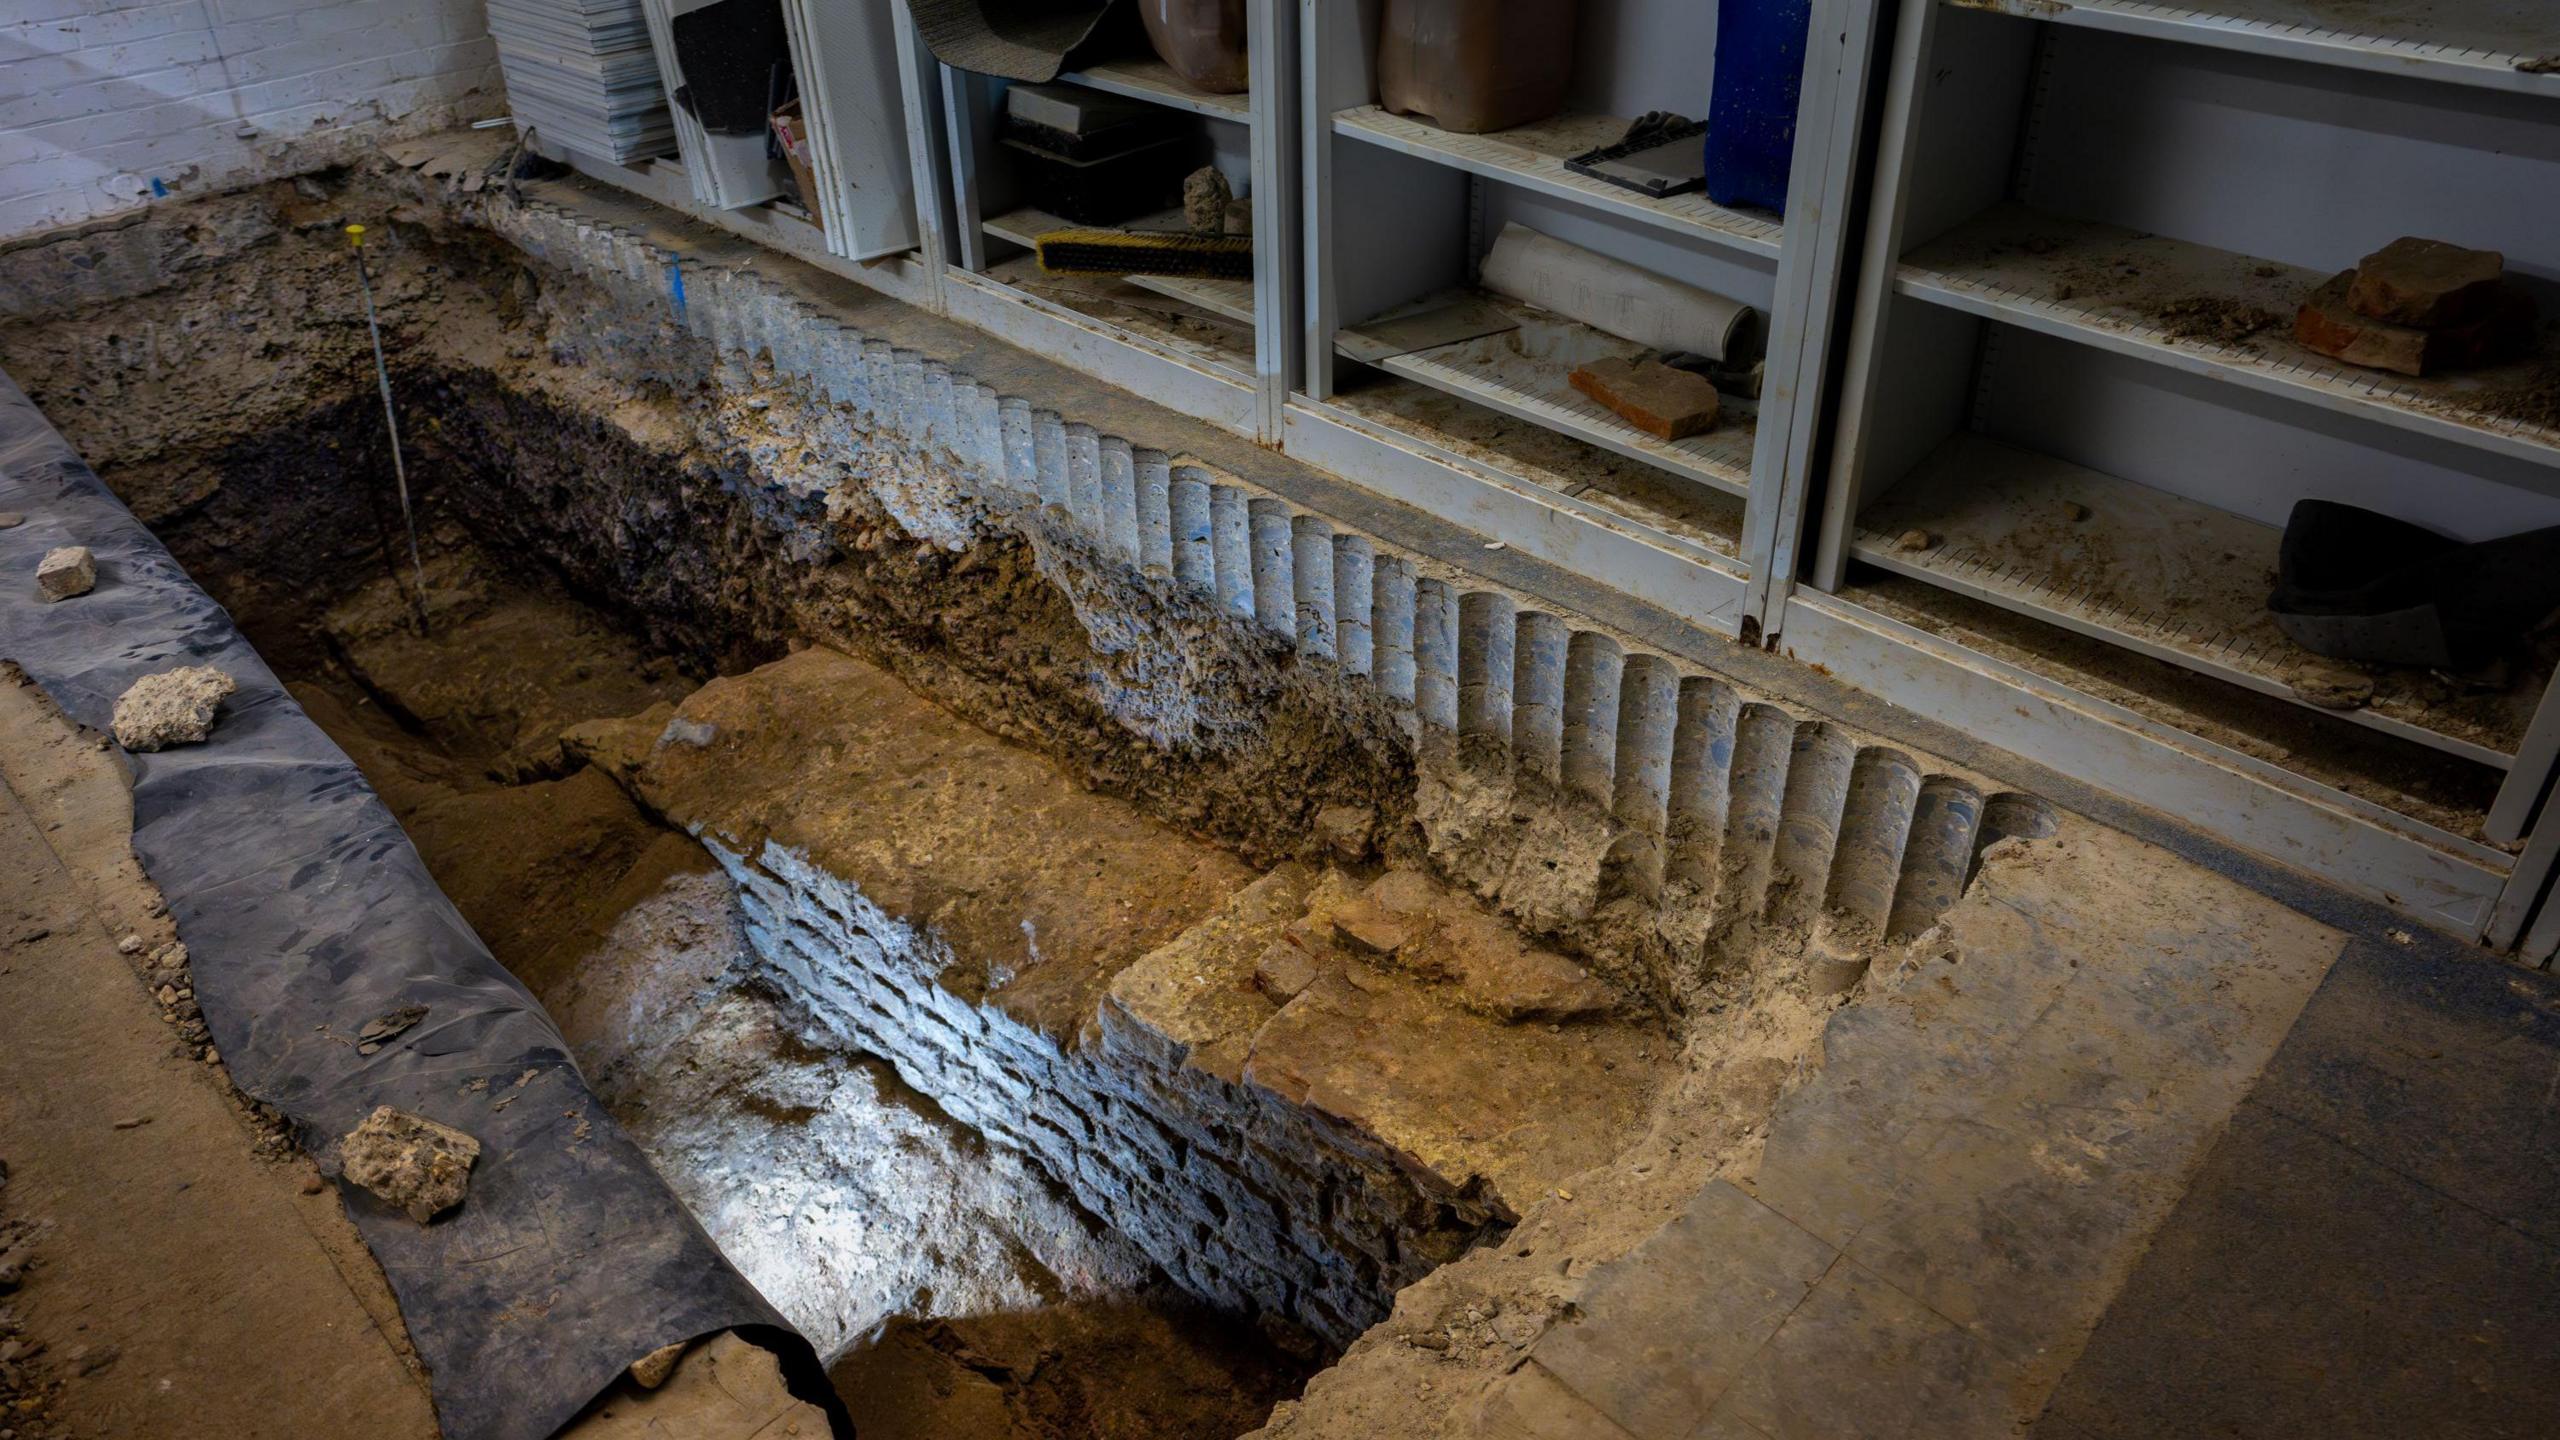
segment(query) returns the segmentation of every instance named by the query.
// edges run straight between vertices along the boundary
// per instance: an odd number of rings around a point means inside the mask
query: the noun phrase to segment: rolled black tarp
[[[132,756],[135,850],[190,952],[196,999],[234,1084],[284,1113],[321,1156],[377,1106],[389,1105],[466,1130],[483,1145],[461,1207],[423,1227],[355,1186],[340,1187],[349,1211],[386,1274],[429,1379],[441,1426],[455,1440],[538,1440],[555,1432],[647,1352],[730,1328],[778,1352],[792,1389],[851,1430],[812,1349],[725,1258],[593,1095],[541,1005],[493,957],[432,879],[399,825],[356,768],[286,692],[229,618],[90,470],[9,376],[0,373],[0,511],[24,512],[26,523],[0,532],[0,658],[16,662],[72,719],[105,733],[116,700],[136,678],[180,665],[213,664],[238,682],[207,743]],[[96,555],[96,590],[72,602],[44,603],[32,578],[47,549],[84,545]],[[369,1021],[408,1006],[426,1007],[425,1019],[371,1056],[348,1041]]]

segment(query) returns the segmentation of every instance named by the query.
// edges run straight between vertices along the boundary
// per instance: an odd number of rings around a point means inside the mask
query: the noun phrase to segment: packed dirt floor
[[[589,1079],[730,1257],[835,1363],[841,1391],[866,1437],[1207,1437],[1240,1434],[1301,1383],[1316,1356],[1277,1349],[1255,1330],[1194,1307],[1137,1250],[1071,1204],[1021,1157],[989,1147],[873,1059],[838,1049],[754,984],[734,891],[696,841],[657,822],[576,748],[577,727],[681,700],[695,681],[538,575],[505,569],[456,533],[433,536],[422,637],[405,587],[379,577],[319,616],[311,644],[275,646],[318,662],[287,679],[300,703],[363,768],[477,931],[562,1023]]]
[[[164,907],[129,855],[131,805],[118,754],[67,722],[14,670],[0,678],[0,866],[0,1126],[0,1434],[21,1440],[101,1436],[320,1434],[350,1423],[387,1440],[432,1440],[439,1432],[392,1298],[369,1252],[313,1164],[232,1089],[182,1015],[184,974]]]

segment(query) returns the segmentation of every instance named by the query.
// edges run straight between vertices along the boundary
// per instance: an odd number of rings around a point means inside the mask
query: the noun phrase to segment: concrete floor
[[[2033,1431],[2040,1440],[2127,1440],[2158,1436],[2547,1436],[2560,1426],[2560,995],[2560,980],[2441,946],[2427,950],[2359,937],[2339,957]]]
[[[2514,1436],[2550,1434],[2560,1395],[2560,1153],[2551,1146],[2560,1081],[2560,982],[2445,944],[2344,934],[2124,836],[2074,826],[2057,855],[2030,865],[1996,860],[1952,919],[1957,946],[1833,1021],[1826,1070],[1781,1108],[1757,1173],[1710,1185],[1684,1215],[1603,1275],[1578,1321],[1553,1331],[1473,1415],[1474,1433],[1514,1440],[1726,1440],[1804,1436]]]

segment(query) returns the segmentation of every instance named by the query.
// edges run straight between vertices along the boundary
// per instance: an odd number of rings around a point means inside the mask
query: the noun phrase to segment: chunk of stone
[[[2304,663],[2289,679],[2290,687],[2297,698],[2308,704],[2324,709],[2349,710],[2361,708],[2370,703],[2375,691],[2375,682],[2371,674],[2342,665],[2319,661]]]
[[[1700,375],[1655,361],[1634,361],[1613,358],[1595,361],[1578,368],[1568,377],[1573,388],[1649,435],[1666,442],[1711,430],[1719,414],[1720,400],[1714,384]]]
[[[0,512],[0,530],[12,529],[24,523],[26,517],[23,513],[15,512]]]
[[[1575,961],[1529,942],[1514,926],[1417,870],[1395,869],[1377,879],[1359,899],[1335,908],[1333,920],[1339,934],[1345,916],[1369,907],[1392,918],[1408,938],[1392,956],[1397,968],[1432,983],[1450,985],[1460,1006],[1506,1023],[1573,1020],[1607,1013],[1616,1004],[1614,995]]]
[[[146,676],[134,682],[117,701],[112,722],[115,739],[130,752],[155,752],[174,745],[200,743],[209,737],[220,703],[237,689],[230,675],[212,666],[190,666]]]
[[[2308,349],[2349,363],[2413,376],[2496,363],[2517,354],[2530,340],[2533,311],[2530,298],[2502,286],[2497,303],[2487,315],[2468,323],[2432,329],[2389,323],[2360,314],[2346,299],[2355,272],[2341,272],[2306,298],[2297,314],[2294,338]]]
[[[46,601],[58,601],[86,594],[94,588],[96,575],[93,553],[86,547],[72,546],[49,550],[39,563],[36,574],[40,594]]]
[[[1357,806],[1331,806],[1320,809],[1314,818],[1313,827],[1315,839],[1339,859],[1356,862],[1366,857],[1370,849],[1376,821],[1374,809]]]
[[[1215,166],[1203,166],[1186,177],[1183,186],[1183,209],[1186,226],[1193,234],[1218,235],[1224,232],[1227,208],[1233,197],[1230,183]]]
[[[2354,273],[2346,298],[2357,314],[2393,324],[2430,329],[2478,321],[2497,309],[2503,276],[2503,257],[2498,252],[2472,249],[2421,237],[2403,237],[2362,259]]]
[[[1284,939],[1267,948],[1256,962],[1255,979],[1256,987],[1275,1002],[1284,1004],[1304,991],[1319,976],[1320,968],[1316,960],[1296,945]]]
[[[686,1349],[686,1342],[679,1341],[659,1348],[631,1364],[629,1374],[634,1383],[644,1389],[655,1390],[662,1386],[671,1375]]]
[[[1336,907],[1330,919],[1336,935],[1358,952],[1381,957],[1393,956],[1411,942],[1414,932],[1408,923],[1365,895]]]
[[[470,1170],[482,1148],[475,1138],[453,1127],[385,1105],[379,1107],[342,1140],[342,1172],[345,1178],[406,1213],[421,1226],[464,1202]]]
[[[1926,552],[1936,547],[1938,539],[1932,532],[1916,528],[1902,532],[1894,541],[1894,549],[1899,552],[1912,553]]]
[[[1250,197],[1238,197],[1227,201],[1223,216],[1223,233],[1229,236],[1248,237],[1252,234],[1253,207]]]

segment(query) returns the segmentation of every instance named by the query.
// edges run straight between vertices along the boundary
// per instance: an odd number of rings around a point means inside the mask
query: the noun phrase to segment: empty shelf
[[[1254,287],[1247,281],[1130,275],[1119,277],[1124,283],[1191,304],[1220,317],[1248,326],[1254,325]],[[1039,234],[1076,227],[1068,221],[1036,209],[1023,208],[984,221],[985,232],[1031,250]],[[1180,212],[1168,212],[1132,221],[1124,228],[1182,233]]]
[[[1850,550],[1861,561],[2475,762],[2502,768],[2511,764],[2547,675],[2520,676],[2499,694],[2465,694],[2422,671],[2373,667],[2374,697],[2359,709],[2317,706],[2295,686],[2342,668],[2295,645],[2278,630],[2265,604],[2277,567],[2279,529],[2195,501],[1968,433],[1953,437],[1860,516]],[[1934,543],[1905,549],[1901,536],[1924,531]]]
[[[1250,97],[1246,94],[1211,94],[1190,86],[1159,58],[1131,58],[1105,61],[1059,77],[1064,80],[1130,98],[1166,105],[1215,119],[1251,124]]]
[[[1473,135],[1448,132],[1417,118],[1395,115],[1373,105],[1337,112],[1334,121],[1337,132],[1478,175],[1587,205],[1594,209],[1765,258],[1777,257],[1781,239],[1781,221],[1763,212],[1727,209],[1694,192],[1658,200],[1566,170],[1563,160],[1622,138],[1628,122],[1604,116],[1565,115],[1499,132]]]
[[[1388,353],[1355,326],[1337,335],[1336,350],[1347,357],[1737,496],[1748,488],[1756,428],[1756,404],[1725,395],[1716,429],[1678,441],[1657,440],[1571,388],[1569,377],[1574,369],[1595,359],[1638,356],[1644,347],[1547,312],[1478,292],[1450,292],[1392,311],[1365,324],[1370,327],[1464,299],[1504,312],[1517,328],[1403,353]]]
[[[2560,9],[2543,0],[2237,0],[2216,0],[2212,4],[2162,3],[2154,0],[1949,0],[1964,6],[2060,23],[2344,67],[2420,76],[2453,83],[2560,96],[2560,77],[2552,63],[2560,54]]]
[[[2560,467],[2560,432],[2549,420],[2553,368],[2560,359],[2549,352],[2509,365],[2420,379],[2344,364],[2295,344],[2291,334],[2298,304],[2328,274],[2236,253],[2004,204],[1911,251],[1901,264],[1895,287],[1901,294],[2350,415],[2548,466]]]

